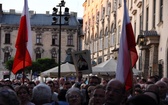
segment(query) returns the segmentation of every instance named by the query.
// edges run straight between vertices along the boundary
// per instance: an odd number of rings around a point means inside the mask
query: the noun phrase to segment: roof
[[[53,16],[50,14],[34,14],[30,16],[30,19],[31,25],[46,26],[51,25],[53,20],[52,21]],[[18,13],[13,14],[7,13],[3,13],[1,17],[0,18],[0,24],[4,24],[15,25],[19,25],[20,21],[21,14],[16,14]],[[69,18],[69,26],[78,26],[79,23],[76,16],[72,15],[70,15]],[[64,17],[66,16],[61,16],[62,21],[61,22],[63,25],[64,21]],[[59,16],[55,16],[58,18],[58,22],[56,23],[59,23]]]

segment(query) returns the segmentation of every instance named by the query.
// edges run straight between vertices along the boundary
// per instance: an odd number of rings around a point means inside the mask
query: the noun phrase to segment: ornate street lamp
[[[69,23],[69,8],[66,7],[65,10],[64,15],[62,12],[62,7],[65,7],[65,2],[66,1],[62,0],[61,1],[57,6],[53,8],[53,12],[52,17],[53,15],[53,20],[52,25],[59,25],[59,50],[58,54],[59,52],[58,63],[58,80],[61,76],[61,67],[60,69],[61,61],[61,26],[64,25],[68,25]],[[60,22],[62,21],[62,17],[64,17],[64,23]],[[58,9],[59,7],[59,12],[57,15]],[[58,16],[59,18],[59,23],[57,23],[58,21]]]

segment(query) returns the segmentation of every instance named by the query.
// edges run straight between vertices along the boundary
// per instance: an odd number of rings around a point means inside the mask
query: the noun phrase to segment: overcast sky
[[[36,11],[36,13],[46,13],[46,11],[50,11],[51,14],[52,12],[52,8],[60,3],[61,0],[28,0],[29,11],[30,10]],[[24,0],[0,0],[0,2],[2,5],[3,10],[5,11],[9,11],[9,9],[15,9],[17,13],[18,12],[22,12],[23,8],[23,4]],[[83,17],[83,8],[82,4],[83,4],[85,0],[63,0],[66,2],[65,6],[68,7],[70,12],[73,11],[71,12],[76,12],[78,13],[78,17]]]

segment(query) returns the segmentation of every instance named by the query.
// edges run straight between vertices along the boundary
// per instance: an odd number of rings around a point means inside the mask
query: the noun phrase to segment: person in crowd
[[[70,105],[83,105],[83,96],[79,88],[73,87],[69,89],[66,94],[66,99],[69,104]]]
[[[51,105],[51,100],[52,94],[51,90],[49,86],[43,83],[41,83],[37,85],[33,88],[32,101],[34,103],[36,104],[34,105]]]
[[[40,80],[36,80],[35,83],[37,86],[40,82]]]
[[[145,91],[144,94],[149,96],[153,98],[155,100],[156,104],[161,105],[163,104],[160,104],[160,99],[159,94],[155,93],[157,92],[149,91]]]
[[[32,93],[33,89],[36,85],[35,82],[31,81],[27,83],[27,86],[29,90],[30,98],[31,100],[32,97]]]
[[[51,80],[47,82],[47,85],[51,88],[52,96],[52,101],[57,102],[58,100],[58,93],[54,92],[55,86],[54,82]]]
[[[105,88],[106,88],[108,81],[107,79],[103,79],[101,83],[101,85]]]
[[[105,91],[103,86],[102,85],[98,85],[94,88],[93,92],[93,96],[92,96],[89,101],[89,105],[103,105],[105,102]]]
[[[58,95],[58,100],[60,101],[64,101],[65,103],[66,99],[65,96],[68,89],[71,88],[71,83],[69,81],[65,81],[62,89],[61,89],[59,94]]]
[[[168,101],[166,101],[166,94],[168,90],[168,87],[166,83],[162,81],[159,81],[154,84],[157,85],[159,88],[159,92],[160,102],[164,104],[168,104]]]
[[[21,104],[22,105],[36,105],[30,101],[30,93],[28,87],[26,85],[22,85],[18,88],[17,93],[17,95],[20,100]]]
[[[16,92],[10,89],[8,89],[1,87],[0,90],[0,105],[21,105],[19,100],[16,94]]]
[[[89,79],[89,83],[88,81],[89,86],[95,86],[101,83],[101,79],[99,77],[95,76],[91,76]]]
[[[167,85],[168,87],[168,78],[164,77],[160,79],[162,80],[161,81],[165,82]],[[166,97],[166,101],[168,101],[168,92],[167,90]]]
[[[59,80],[59,84],[60,90],[63,89],[63,86],[65,82],[65,80],[62,76]]]
[[[156,83],[158,81],[158,77],[156,76],[151,76],[147,79],[147,83],[148,82]]]
[[[59,91],[59,84],[58,80],[53,80],[55,86],[54,87],[54,92],[59,93],[60,89]]]
[[[134,96],[135,96],[143,93],[142,89],[140,85],[141,84],[136,84],[134,85],[133,94],[129,96]],[[131,97],[127,97],[129,98]]]
[[[123,101],[125,98],[125,88],[123,84],[118,80],[114,79],[113,79],[109,81],[106,87],[105,94],[105,104],[103,105],[121,105]]]
[[[153,84],[149,84],[148,86],[147,84],[146,91],[148,91],[153,92],[159,95],[159,87],[157,85]]]
[[[126,103],[126,105],[160,105],[156,103],[158,102],[154,101],[156,100],[154,99],[148,95],[145,94],[142,94],[132,97],[129,99],[128,100]],[[113,105],[112,103],[111,105]]]
[[[87,90],[89,98],[91,98],[93,95],[93,93],[95,86],[89,86]]]

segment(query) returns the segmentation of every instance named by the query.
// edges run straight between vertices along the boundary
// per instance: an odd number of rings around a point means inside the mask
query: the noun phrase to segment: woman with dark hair
[[[36,105],[30,101],[30,93],[29,88],[25,85],[20,85],[22,86],[18,87],[17,94],[21,102],[21,105]]]

